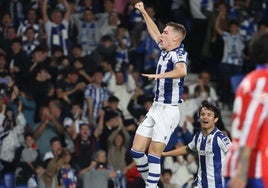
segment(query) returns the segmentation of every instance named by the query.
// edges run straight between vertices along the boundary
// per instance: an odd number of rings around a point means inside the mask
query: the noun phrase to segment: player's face
[[[172,27],[171,26],[167,26],[163,31],[160,37],[160,43],[159,43],[161,47],[163,50],[167,50],[168,51],[173,49],[173,45],[172,45],[174,41],[175,34]]]
[[[200,123],[203,130],[210,130],[212,131],[215,127],[215,123],[217,122],[218,118],[215,118],[215,116],[214,112],[204,107],[204,108],[201,109],[200,114]]]

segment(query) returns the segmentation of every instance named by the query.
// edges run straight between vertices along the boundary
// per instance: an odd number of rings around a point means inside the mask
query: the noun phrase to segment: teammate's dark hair
[[[213,112],[214,112],[215,118],[220,118],[221,116],[220,111],[216,106],[209,102],[205,100],[201,102],[201,105],[198,112],[199,112],[199,116],[201,111],[204,107],[205,108]]]

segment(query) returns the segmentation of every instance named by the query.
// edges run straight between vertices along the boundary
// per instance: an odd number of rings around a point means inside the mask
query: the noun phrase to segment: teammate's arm
[[[160,36],[161,34],[157,26],[148,14],[145,9],[144,6],[143,2],[140,2],[135,4],[135,8],[137,8],[139,10],[143,17],[145,21],[147,28],[148,31],[150,35],[154,40],[157,43],[161,42],[160,41]]]
[[[177,156],[184,155],[189,153],[189,149],[188,146],[183,146],[178,148],[177,148],[173,150],[165,152],[162,152],[162,156],[166,157],[169,156]]]

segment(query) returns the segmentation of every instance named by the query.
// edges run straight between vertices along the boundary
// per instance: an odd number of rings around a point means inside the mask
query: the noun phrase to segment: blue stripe
[[[183,93],[183,92],[184,78],[180,78],[180,82],[178,83],[179,87],[179,99],[178,103],[182,103],[182,101],[181,97]]]
[[[143,165],[137,165],[137,168],[141,168],[146,167],[149,165],[147,163]]]
[[[149,172],[148,176],[155,177],[160,177],[160,174],[151,173]]]
[[[145,155],[143,154],[145,153],[136,151],[133,149],[130,150],[130,155],[134,158],[141,158]]]
[[[153,180],[147,179],[147,182],[153,184],[157,184],[159,180]]]
[[[141,170],[138,168],[139,173],[143,173],[148,172],[149,169]],[[147,165],[146,164],[146,166],[147,166]]]
[[[214,172],[215,182],[215,187],[219,188],[223,188],[223,184],[221,171],[222,167],[221,150],[218,144],[217,138],[220,137],[222,137],[219,131],[215,133],[213,141],[213,145],[212,149],[214,154],[213,159]]]
[[[172,95],[173,83],[173,79],[167,78],[166,80],[165,78],[164,85],[164,103],[170,104],[172,100]],[[165,72],[168,72],[174,69],[174,65],[171,60],[172,59],[168,60],[167,65],[167,70],[166,68]]]
[[[202,175],[200,176],[202,176],[202,180],[201,181],[202,187],[208,187],[207,175],[206,166],[206,156],[204,155],[200,155],[200,162]],[[200,146],[200,150],[206,151],[205,150],[206,146],[206,142],[207,138],[206,136],[204,140],[202,136],[202,140]]]
[[[156,156],[154,156],[150,154],[148,156],[148,162],[151,163],[160,164],[160,158]]]
[[[157,79],[156,84],[155,100],[156,101],[158,101],[159,95],[159,91],[160,93],[159,88],[160,79]],[[160,64],[157,69],[157,74],[160,74],[162,66]]]

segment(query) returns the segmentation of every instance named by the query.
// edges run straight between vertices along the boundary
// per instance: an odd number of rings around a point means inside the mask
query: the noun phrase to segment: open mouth
[[[204,124],[208,124],[208,121],[204,120],[202,120],[200,121]]]

